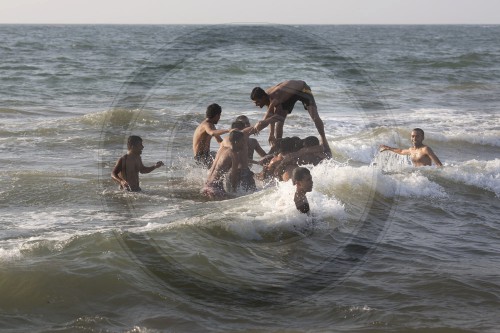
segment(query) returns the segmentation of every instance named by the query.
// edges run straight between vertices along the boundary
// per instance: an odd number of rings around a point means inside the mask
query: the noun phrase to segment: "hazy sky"
[[[306,24],[500,24],[500,0],[245,0],[92,0],[0,0],[0,23],[83,23],[158,24],[205,24],[250,23]]]

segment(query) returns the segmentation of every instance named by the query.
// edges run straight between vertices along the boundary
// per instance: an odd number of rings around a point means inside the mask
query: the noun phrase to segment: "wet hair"
[[[295,140],[289,137],[284,137],[286,138],[282,138],[281,143],[280,141],[279,151],[284,154],[294,152],[295,150]]]
[[[302,139],[296,136],[292,137],[291,138],[291,139],[293,143],[293,150],[296,151],[297,151],[303,147],[303,144]]]
[[[239,142],[240,141],[244,140],[244,136],[243,132],[236,130],[229,133],[229,141],[233,144],[235,144]]]
[[[310,175],[310,170],[304,167],[298,167],[294,169],[292,173],[292,181],[293,185],[296,185],[296,182],[299,181],[303,180],[305,177],[305,176]]]
[[[424,136],[424,131],[422,129],[418,128],[415,128],[411,131],[415,131],[421,133],[422,136]]]
[[[208,106],[206,110],[206,117],[209,118],[213,118],[222,112],[221,106],[215,103],[213,103]]]
[[[244,115],[241,115],[237,117],[236,120],[237,121],[241,121],[246,124],[250,124],[249,118],[248,117]]]
[[[281,148],[281,144],[283,139],[282,138],[278,138],[274,141],[273,148],[272,146],[274,152],[279,152]]]
[[[253,101],[254,99],[254,101],[262,98],[266,96],[267,96],[267,94],[263,89],[259,87],[255,87],[252,91],[250,96]]]
[[[237,120],[238,121],[234,121],[231,125],[231,129],[235,129],[242,130],[246,127],[246,125],[243,121]]]
[[[132,135],[128,137],[127,144],[127,148],[130,149],[134,146],[142,142],[142,138],[138,136]]]
[[[319,145],[320,143],[319,139],[315,136],[309,136],[302,140],[303,147],[311,147]]]

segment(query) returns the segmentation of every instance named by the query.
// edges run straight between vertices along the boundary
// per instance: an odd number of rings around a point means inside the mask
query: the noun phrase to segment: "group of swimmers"
[[[297,209],[304,213],[309,212],[309,205],[305,194],[312,190],[313,181],[309,170],[301,165],[316,165],[323,160],[331,157],[331,151],[325,135],[323,122],[319,116],[314,98],[310,88],[304,81],[293,80],[283,82],[264,91],[260,86],[253,89],[250,96],[257,107],[267,106],[267,111],[263,119],[251,126],[248,117],[243,115],[236,118],[229,129],[216,129],[216,125],[221,118],[222,108],[216,103],[207,106],[206,117],[195,130],[193,136],[193,152],[196,163],[208,169],[208,175],[202,193],[209,198],[222,198],[226,196],[225,187],[232,191],[239,189],[246,191],[256,190],[255,178],[263,180],[273,178],[285,181],[291,179],[296,188],[294,199]],[[145,168],[140,157],[143,148],[142,139],[132,135],[128,140],[128,153],[119,158],[112,172],[112,178],[120,184],[120,188],[132,191],[140,191],[138,174],[150,172],[164,165],[160,160],[153,166]],[[291,113],[296,101],[301,101],[317,128],[320,138],[313,136],[302,139],[295,137],[283,137],[283,126],[287,115]],[[423,145],[424,131],[416,127],[411,133],[412,148],[402,149],[381,145],[380,152],[388,150],[398,154],[409,155],[415,166],[443,165],[430,147]],[[269,143],[272,147],[267,154],[256,139],[249,137],[256,134],[270,125]],[[213,136],[220,145],[216,153],[210,150],[210,144]],[[255,175],[250,168],[250,164],[262,164],[262,171]],[[253,157],[255,152],[262,158],[256,162]],[[230,134],[223,138],[223,134]]]

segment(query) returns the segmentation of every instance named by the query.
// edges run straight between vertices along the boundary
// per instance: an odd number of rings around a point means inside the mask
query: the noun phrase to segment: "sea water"
[[[500,229],[499,225],[500,167],[500,26],[306,26],[238,25],[209,26],[1,25],[0,161],[0,330],[7,332],[218,332],[251,331],[287,332],[468,331],[495,332],[500,324]],[[236,116],[246,114],[253,124],[265,115],[248,97],[254,86],[268,87],[288,79],[304,79],[312,88],[334,158],[310,169],[315,186],[308,196],[312,215],[299,214],[293,203],[294,186],[289,182],[259,183],[257,193],[238,193],[227,200],[211,201],[199,194],[207,175],[192,159],[192,135],[210,103],[221,104],[223,112],[217,128],[228,128]],[[144,139],[143,163],[148,166],[162,159],[167,166],[140,176],[142,193],[122,193],[109,175],[117,159],[125,153],[127,136],[138,135]],[[403,148],[411,147],[410,131],[417,126],[425,130],[425,140],[445,166],[414,168],[406,157],[378,150],[380,144]],[[304,137],[318,134],[306,110],[298,103],[285,122],[284,135]],[[256,139],[268,150],[267,128]]]

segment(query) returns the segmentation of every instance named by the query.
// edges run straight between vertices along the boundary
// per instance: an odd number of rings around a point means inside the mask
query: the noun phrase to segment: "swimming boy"
[[[412,147],[407,149],[403,149],[395,148],[384,145],[380,145],[380,152],[388,150],[401,155],[410,155],[410,158],[414,166],[420,167],[421,166],[431,166],[433,163],[442,168],[442,163],[436,155],[431,148],[423,144],[424,136],[424,131],[419,128],[414,128],[411,133],[411,137]]]
[[[220,119],[222,110],[220,106],[214,103],[208,106],[206,112],[206,117],[194,131],[193,140],[193,148],[194,158],[197,163],[209,169],[213,162],[216,153],[210,150],[211,137],[215,137],[218,143],[222,143],[222,139],[220,136],[229,132],[229,130],[218,130],[214,127]]]
[[[296,80],[289,80],[280,83],[264,91],[261,87],[256,87],[252,90],[250,98],[254,101],[255,105],[261,108],[267,106],[268,109],[264,118],[265,119],[274,114],[282,115],[286,120],[286,116],[291,113],[296,102],[300,101],[308,112],[316,127],[321,138],[321,142],[327,155],[331,157],[331,151],[326,138],[324,128],[324,124],[319,116],[314,97],[310,88],[304,81]],[[279,123],[275,126],[271,124],[270,130],[269,141],[271,143],[277,138],[282,138],[284,121]]]
[[[312,191],[313,183],[312,177],[309,170],[303,167],[297,167],[293,170],[292,179],[293,184],[296,186],[296,191],[294,196],[294,200],[297,210],[303,213],[308,213],[310,210],[308,201],[305,193]]]
[[[127,145],[128,151],[125,155],[119,158],[111,174],[111,177],[120,184],[120,189],[124,189],[130,191],[141,191],[139,184],[139,173],[148,173],[164,165],[163,161],[159,161],[153,166],[147,167],[143,165],[141,157],[142,151],[144,147],[141,138],[133,135],[128,137]]]

